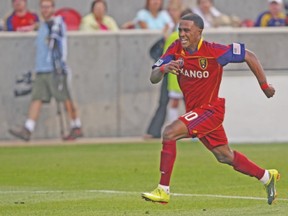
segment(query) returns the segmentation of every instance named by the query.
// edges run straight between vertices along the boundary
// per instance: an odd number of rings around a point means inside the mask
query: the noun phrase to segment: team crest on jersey
[[[199,60],[199,64],[202,69],[205,70],[207,68],[208,64],[208,62],[206,58],[200,58]]]

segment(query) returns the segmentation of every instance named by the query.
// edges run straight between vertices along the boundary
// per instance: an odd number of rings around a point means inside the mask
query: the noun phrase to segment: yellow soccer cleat
[[[157,202],[163,204],[167,204],[169,202],[170,198],[170,194],[166,193],[162,188],[158,187],[150,193],[142,193],[141,197],[147,201]]]
[[[267,193],[268,203],[270,206],[276,198],[277,196],[276,187],[276,183],[279,179],[280,181],[280,174],[277,170],[273,169],[269,170],[268,169],[269,175],[270,177],[268,182],[264,185]]]

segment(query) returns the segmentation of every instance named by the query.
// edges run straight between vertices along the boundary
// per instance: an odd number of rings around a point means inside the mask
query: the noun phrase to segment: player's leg
[[[223,145],[214,141],[209,134],[209,135],[200,139],[205,145],[206,147],[210,149],[220,163],[231,165],[235,170],[246,175],[257,178],[259,180],[263,183],[266,189],[268,201],[268,204],[272,204],[276,197],[276,181],[280,179],[280,175],[277,170],[266,170],[262,168],[249,159],[243,154],[239,152],[234,151],[230,148],[228,144]],[[219,131],[215,133],[221,136]],[[212,136],[216,134],[212,132]]]
[[[169,186],[171,176],[176,156],[176,140],[187,137],[188,135],[188,130],[186,126],[182,121],[178,120],[176,120],[171,124],[166,127],[165,128],[163,133],[162,148],[161,154],[160,169],[161,175],[160,184],[162,185]]]
[[[146,193],[142,194],[142,197],[148,200],[158,202],[162,202],[167,203],[169,200],[169,188],[170,180],[176,156],[176,140],[186,137],[195,137],[200,134],[207,133],[212,130],[217,126],[221,125],[223,118],[222,119],[223,113],[221,109],[215,108],[211,104],[203,107],[195,109],[179,117],[179,119],[175,121],[171,124],[166,127],[163,133],[163,145],[161,153],[161,159],[160,166],[161,176],[160,183],[157,189],[156,189],[150,193]],[[224,100],[219,100],[220,105],[222,108],[224,104]],[[218,117],[214,120],[212,120],[212,117],[216,115]]]
[[[162,147],[160,163],[160,169],[161,175],[160,182],[158,186],[155,190],[150,193],[142,193],[142,197],[148,201],[163,203],[168,203],[170,198],[169,191],[170,180],[176,157],[176,140],[188,136],[188,131],[186,126],[181,120],[176,120],[171,124],[165,127],[163,134]]]

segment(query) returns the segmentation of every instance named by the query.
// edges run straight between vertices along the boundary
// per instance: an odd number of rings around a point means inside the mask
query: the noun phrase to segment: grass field
[[[159,158],[161,146],[158,142],[151,142],[120,144],[76,145],[66,146],[10,147],[0,147],[0,216],[32,216],[36,215],[55,216],[84,216],[105,215],[109,216],[118,215],[128,216],[147,215],[173,215],[214,216],[256,215],[263,216],[268,215],[279,216],[288,215],[288,183],[287,179],[288,163],[288,144],[272,144],[232,145],[232,148],[242,152],[260,165],[266,168],[277,168],[281,173],[281,179],[278,183],[278,201],[273,206],[268,206],[263,185],[253,178],[236,173],[232,168],[226,165],[219,164],[212,155],[198,142],[185,142],[178,142],[178,153],[171,184],[172,195],[170,204],[163,205],[147,202],[140,198],[141,192],[150,191],[156,187],[159,179]]]

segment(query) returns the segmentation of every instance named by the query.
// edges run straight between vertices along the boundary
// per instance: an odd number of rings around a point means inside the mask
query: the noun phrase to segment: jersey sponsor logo
[[[208,78],[210,74],[209,73],[208,71],[204,71],[190,70],[185,70],[182,68],[181,70],[180,68],[180,73],[184,75],[185,76],[192,78],[197,78],[201,79],[204,78]]]
[[[161,59],[159,59],[155,64],[155,66],[160,67],[158,66],[162,66],[160,65],[165,61]]]
[[[199,66],[204,70],[207,68],[208,64],[208,62],[206,58],[200,58],[199,61]]]
[[[241,53],[241,45],[238,43],[233,43],[232,47],[233,45],[233,54],[238,55],[242,54]]]

